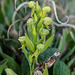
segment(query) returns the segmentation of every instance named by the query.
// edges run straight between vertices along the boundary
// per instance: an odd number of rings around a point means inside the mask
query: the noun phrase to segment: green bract
[[[46,12],[42,11],[40,13],[40,17],[43,18],[46,16]]]
[[[50,12],[51,10],[52,9],[48,6],[45,6],[45,8],[44,6],[42,10],[46,12]]]
[[[42,20],[44,20],[44,24],[46,25],[50,25],[53,21],[50,17],[46,17]]]
[[[38,50],[43,50],[44,49],[44,45],[42,44],[38,44],[36,48]]]
[[[33,8],[35,6],[35,2],[34,1],[30,1],[28,4],[29,8]]]
[[[36,3],[36,7],[35,5],[37,14],[39,14],[40,10],[41,12],[41,7],[39,5],[37,0]]]
[[[42,29],[40,32],[41,35],[44,36],[48,35],[49,34],[49,30],[45,29]]]
[[[38,18],[35,12],[34,15],[35,22],[39,21],[38,20]]]

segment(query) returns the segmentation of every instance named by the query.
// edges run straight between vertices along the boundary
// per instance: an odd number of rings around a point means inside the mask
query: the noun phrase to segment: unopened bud
[[[29,9],[30,8],[33,8],[35,6],[35,2],[34,1],[30,1],[28,4]]]
[[[36,48],[38,49],[36,50],[43,50],[44,49],[44,45],[42,44],[38,44]]]
[[[44,20],[44,24],[46,25],[50,25],[53,21],[50,17],[45,17]]]

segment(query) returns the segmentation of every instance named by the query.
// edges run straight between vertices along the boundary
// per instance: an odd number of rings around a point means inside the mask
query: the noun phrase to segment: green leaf
[[[14,71],[8,68],[5,69],[7,75],[17,75]]]
[[[40,28],[43,26],[42,22],[43,24],[43,19],[42,19],[38,22],[37,27],[37,33],[39,33]]]
[[[10,68],[19,75],[21,75],[21,73],[22,73],[20,68],[18,64],[15,62],[13,58],[9,56],[4,53],[0,53],[0,54],[3,58],[8,60],[7,64],[9,68]]]
[[[36,29],[34,25],[32,25],[32,33],[33,43],[34,45],[37,40],[37,36]]]
[[[65,65],[62,61],[58,61],[60,62],[55,63],[53,70],[53,75],[70,75],[69,72],[69,70],[67,66],[66,67],[66,63]]]
[[[75,36],[71,30],[70,34],[74,42],[75,42]]]
[[[75,46],[74,46],[67,55],[62,58],[61,60],[64,61],[68,58],[73,54],[75,50]]]
[[[74,5],[75,1],[75,0],[71,0],[73,1],[66,1],[66,3],[68,3],[66,7],[67,7],[66,12],[68,12],[70,14],[74,15],[75,13],[75,3]]]
[[[35,11],[35,10],[34,6],[32,9],[31,16],[32,17]]]
[[[0,52],[2,52],[2,49],[0,45]]]
[[[70,75],[75,75],[75,71],[74,71],[70,73],[72,74]]]
[[[68,67],[69,67],[75,62],[75,58],[71,59],[68,63]]]
[[[9,21],[13,20],[12,19],[12,18],[14,11],[14,5],[12,0],[6,0],[4,6],[5,4],[5,8],[4,8],[6,13],[6,17],[7,16]]]
[[[32,42],[28,37],[26,33],[25,34],[26,44],[29,49],[33,52],[35,51],[35,50],[34,46]]]
[[[43,40],[44,39],[40,39],[34,44],[38,44],[42,42]]]
[[[3,32],[4,30],[4,25],[0,24],[0,37]]]
[[[2,75],[2,72],[3,70],[6,66],[6,64],[8,60],[4,60],[0,62],[0,75]]]
[[[63,52],[65,47],[67,34],[67,30],[63,30],[63,36],[62,36],[59,44],[58,49],[62,51],[60,52]]]
[[[55,48],[52,48],[48,49],[42,53],[38,56],[38,61],[41,62],[39,61],[44,62],[48,61],[48,58],[52,56],[56,51],[57,51],[59,50]]]
[[[22,66],[21,64],[22,69],[22,73],[23,71],[22,75],[28,75],[26,74],[30,71],[29,68],[29,64],[25,56],[22,61]]]
[[[5,23],[4,20],[3,14],[1,10],[1,5],[0,7],[0,18],[1,16],[0,20],[0,24],[3,23],[1,24]]]
[[[48,30],[50,30],[48,25],[45,25]]]
[[[54,35],[52,35],[44,44],[44,49],[40,51],[40,53],[44,52],[49,46],[52,41],[54,37]]]
[[[32,62],[31,52],[28,53],[26,49],[23,49],[24,53],[25,56],[29,63],[30,66]]]
[[[52,27],[52,31],[51,35],[55,34],[56,32],[55,26]]]
[[[24,47],[23,52],[24,50],[24,54],[28,61],[28,59],[29,55],[26,49]]]
[[[45,69],[43,74],[41,75],[49,75],[48,72],[47,65],[45,63]]]

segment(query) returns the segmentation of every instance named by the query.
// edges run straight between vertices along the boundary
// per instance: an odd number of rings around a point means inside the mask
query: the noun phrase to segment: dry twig
[[[58,24],[55,22],[54,22],[50,25],[54,25],[59,27],[63,26],[68,27],[75,29],[75,25],[71,24]]]

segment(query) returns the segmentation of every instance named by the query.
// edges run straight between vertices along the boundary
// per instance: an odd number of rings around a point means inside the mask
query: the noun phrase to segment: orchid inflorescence
[[[53,21],[49,16],[48,18],[47,13],[51,12],[51,8],[49,6],[45,6],[45,5],[41,8],[39,4],[38,5],[38,1],[34,2],[35,1],[31,1],[28,3],[28,7],[32,9],[31,16],[32,17],[27,20],[27,26],[28,30],[27,30],[29,34],[30,34],[32,39],[31,40],[27,33],[25,33],[25,36],[18,37],[20,38],[18,39],[21,43],[22,45],[21,49],[23,49],[23,51],[29,63],[30,67],[30,75],[33,75],[34,71],[34,67],[35,61],[38,62],[37,57],[38,59],[38,56],[46,50],[49,46],[51,42],[54,37],[54,35],[53,35],[46,40],[46,36],[49,34],[50,30],[49,26]]]

